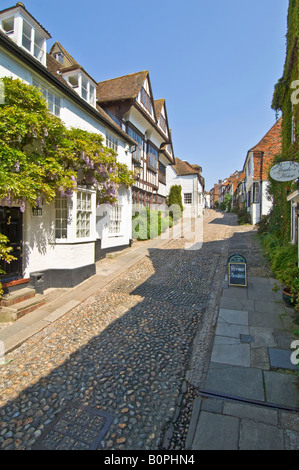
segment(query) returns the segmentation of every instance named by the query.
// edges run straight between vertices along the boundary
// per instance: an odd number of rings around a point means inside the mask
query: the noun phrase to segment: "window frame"
[[[57,117],[60,117],[61,105],[61,100],[59,96],[54,93],[54,92],[43,85],[38,81],[34,78],[33,77],[32,84],[32,85],[36,87],[43,94],[44,98],[47,103],[49,111],[49,112]],[[49,95],[51,95],[54,97],[54,101],[50,99]],[[51,102],[52,106],[49,106]]]
[[[184,193],[184,205],[192,205],[193,201],[193,196],[192,191],[190,194],[190,192],[188,193]],[[190,202],[186,199],[189,199],[189,195],[190,197]]]
[[[90,191],[83,189],[78,189],[76,195],[76,199],[75,218],[76,216],[75,229],[76,231],[75,236],[76,240],[88,239],[91,238],[92,230],[92,195]],[[86,196],[85,200],[78,197],[83,195]],[[78,235],[78,231],[84,232],[83,235]],[[78,204],[80,200],[81,204]],[[83,228],[83,224],[85,225]]]
[[[157,148],[149,140],[147,143],[147,165],[148,169],[156,173],[158,172],[159,168],[159,153]]]
[[[123,212],[123,205],[119,204],[114,205],[116,206],[111,206],[109,217],[109,222],[108,233],[110,238],[113,237],[122,236],[122,232]]]
[[[142,158],[144,154],[144,136],[136,129],[130,124],[128,124],[127,127],[127,131],[128,135],[134,139],[134,140],[139,143],[134,152],[132,152],[132,160],[135,162],[140,163],[142,162]]]
[[[110,133],[106,133],[106,147],[107,147],[111,149],[117,153],[118,153],[118,139],[111,134]]]
[[[63,197],[59,195],[56,195],[54,203],[55,203],[55,220],[54,224],[55,238],[56,241],[66,241],[68,238],[68,228],[69,212],[68,199],[67,197]],[[62,235],[63,230],[65,232],[65,236],[57,236],[58,231],[60,231],[60,235]],[[66,210],[66,217],[62,217],[63,214]],[[59,225],[61,225],[60,228],[57,224],[59,220]],[[60,211],[60,214],[58,214],[58,211]],[[65,224],[65,227],[61,226]]]

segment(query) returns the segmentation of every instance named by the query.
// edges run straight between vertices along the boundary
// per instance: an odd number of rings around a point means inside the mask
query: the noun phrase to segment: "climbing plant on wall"
[[[133,181],[132,175],[126,166],[118,163],[115,152],[103,146],[103,139],[101,135],[84,131],[79,129],[67,129],[61,120],[50,113],[47,104],[37,89],[20,81],[9,78],[4,78],[5,100],[0,109],[0,199],[3,205],[9,205],[13,200],[18,202],[22,211],[27,201],[31,206],[36,206],[42,198],[45,203],[52,201],[58,192],[66,197],[71,195],[76,190],[78,183],[98,187],[99,191],[98,203],[107,202],[114,203],[117,199],[117,185],[122,184],[131,185]]]
[[[97,189],[98,204],[105,203],[115,204],[117,200],[117,187],[122,184],[129,186],[133,183],[133,175],[126,165],[118,163],[116,153],[103,145],[103,139],[101,135],[73,128],[68,129],[59,118],[49,112],[47,104],[39,90],[16,79],[4,77],[1,81],[4,96],[1,100],[0,111],[0,206],[18,205],[23,212],[27,203],[34,207],[39,206],[41,202],[49,203],[59,194],[66,197],[70,197],[80,184],[91,186]],[[11,258],[7,249],[8,240],[0,235],[0,260],[8,262]]]
[[[276,112],[278,116],[282,112],[282,150],[281,154],[276,156],[273,165],[282,161],[291,160],[299,162],[299,65],[298,58],[299,36],[299,0],[289,0],[288,21],[286,55],[284,69],[282,77],[275,86],[272,103],[272,107]],[[269,228],[272,233],[275,233],[278,238],[284,239],[286,233],[290,233],[290,203],[287,202],[286,195],[287,189],[292,189],[293,183],[284,183],[275,181],[270,178],[270,184],[269,192],[273,199],[273,208],[269,218]]]

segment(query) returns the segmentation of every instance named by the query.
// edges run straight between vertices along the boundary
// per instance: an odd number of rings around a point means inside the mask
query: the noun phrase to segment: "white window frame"
[[[108,231],[109,233],[109,237],[121,236],[122,234],[122,224],[123,210],[123,206],[118,204],[114,205],[116,206],[112,206],[110,211],[109,218],[109,227]]]
[[[108,133],[106,135],[106,147],[107,147],[113,150],[117,153],[118,151],[118,139],[116,138],[112,135]]]
[[[40,84],[37,80],[33,79],[33,80],[32,84],[41,91],[48,105],[48,106],[50,113],[58,117],[60,117],[61,104],[61,101],[59,97],[51,90]]]
[[[57,195],[55,199],[55,239],[58,240],[64,240],[64,241],[68,239],[68,217],[69,213],[68,206],[68,198]]]
[[[43,63],[44,55],[45,54],[44,47],[45,38],[27,21],[23,18],[22,24],[21,46],[37,59],[38,61]],[[41,45],[37,43],[38,39],[42,40],[41,41]],[[23,31],[26,27],[29,31]]]
[[[14,21],[15,23],[15,18],[13,15],[12,17],[4,18],[2,19],[1,24],[1,28],[4,32],[6,35],[10,36],[15,33],[15,28]],[[13,28],[9,30],[4,28],[4,24],[6,23],[7,25],[11,20],[13,24]]]
[[[92,234],[92,195],[89,191],[81,189],[77,191],[76,217],[76,239],[80,239],[90,238]]]
[[[184,204],[188,205],[192,205],[192,199],[193,201],[192,193],[184,193]]]

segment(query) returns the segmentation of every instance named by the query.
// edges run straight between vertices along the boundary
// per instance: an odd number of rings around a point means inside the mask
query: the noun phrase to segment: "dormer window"
[[[79,86],[79,74],[75,74],[77,75],[71,75],[67,77],[67,80],[72,88],[77,89]]]
[[[37,59],[41,62],[44,56],[44,46],[45,40],[43,36],[28,23],[24,19],[23,21],[22,42],[22,46],[26,49]]]
[[[4,10],[0,15],[0,27],[3,32],[20,47],[24,49],[45,66],[46,66],[46,40],[51,37],[49,33],[29,14],[23,5],[19,2],[16,6],[8,11]]]
[[[95,99],[96,91],[95,87],[87,77],[80,71],[76,72],[62,74],[70,86],[86,101],[93,106],[95,106]]]
[[[63,64],[64,60],[64,55],[60,52],[54,54],[54,58],[60,63]]]
[[[2,30],[9,36],[13,34],[14,34],[14,17],[12,17],[2,20]]]

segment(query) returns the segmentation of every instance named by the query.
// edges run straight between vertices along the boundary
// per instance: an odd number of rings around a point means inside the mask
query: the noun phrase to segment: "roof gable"
[[[281,148],[281,133],[282,117],[280,117],[280,118],[271,128],[259,142],[259,143],[250,149],[252,151],[254,150],[266,153],[273,152],[279,153],[279,152]]]
[[[97,90],[97,98],[100,103],[123,100],[130,99],[135,99],[140,91],[140,90],[143,85],[145,80],[148,75],[148,71],[144,71],[135,73],[124,76],[111,79],[104,81],[98,83]]]
[[[75,59],[68,53],[60,43],[56,41],[51,48],[49,53],[56,61],[55,56],[55,55],[60,53],[63,57],[63,61],[62,62],[58,61],[61,66],[64,67],[68,67],[76,65],[80,66],[79,65]]]
[[[244,165],[243,170],[244,172],[248,159],[252,154],[253,158],[253,175],[254,179],[268,180],[268,170],[271,165],[273,161],[275,156],[281,152],[282,144],[281,132],[282,120],[282,116],[271,128],[259,142],[247,152],[247,154]]]

